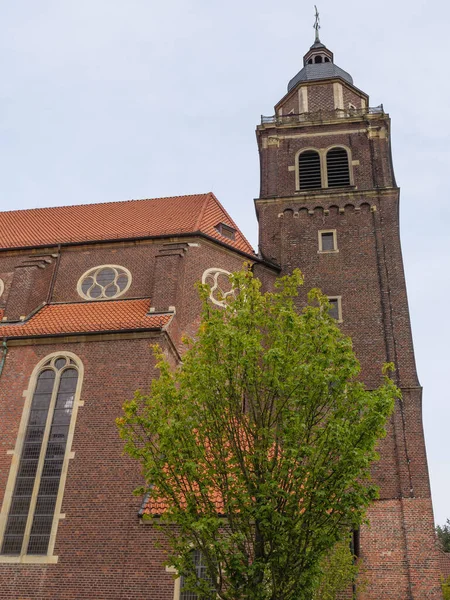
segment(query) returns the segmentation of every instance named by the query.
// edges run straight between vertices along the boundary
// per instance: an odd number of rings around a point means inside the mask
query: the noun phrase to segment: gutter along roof
[[[152,330],[162,330],[172,319],[173,314],[149,314],[150,299],[135,299],[132,300],[96,301],[65,304],[50,304],[43,307],[25,322],[16,324],[0,323],[0,338],[17,338],[72,334]],[[3,310],[0,310],[0,318],[3,318]]]
[[[238,250],[253,255],[253,249],[237,226],[211,191],[205,194],[115,202],[0,212],[0,250],[49,246],[64,244],[132,239],[202,233]],[[222,235],[216,228],[219,223],[223,223],[236,230],[234,240]]]

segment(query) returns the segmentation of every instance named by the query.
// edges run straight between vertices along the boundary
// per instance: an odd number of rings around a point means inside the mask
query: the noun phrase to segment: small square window
[[[319,252],[338,252],[337,245],[337,235],[336,230],[322,230],[318,232]]]
[[[328,297],[328,300],[330,305],[329,312],[330,316],[338,322],[342,322],[342,316],[341,297],[339,296],[337,297]]]

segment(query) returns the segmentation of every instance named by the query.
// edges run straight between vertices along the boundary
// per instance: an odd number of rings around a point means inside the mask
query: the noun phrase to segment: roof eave
[[[357,91],[360,94],[365,97],[368,103],[369,98],[368,94],[367,94],[358,88],[353,84],[347,81],[341,76],[335,76],[330,78],[318,79],[304,80],[297,82],[297,84],[283,96],[279,102],[275,105],[274,109],[276,113],[279,106],[291,95],[298,89],[299,85],[310,85],[315,84],[321,82],[333,82],[337,81],[341,82],[345,85],[350,87]]]

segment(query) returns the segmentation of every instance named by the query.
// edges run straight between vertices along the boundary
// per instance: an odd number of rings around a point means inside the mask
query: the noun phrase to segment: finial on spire
[[[319,36],[320,22],[319,14],[316,4],[315,7],[315,21],[314,25],[315,33],[315,43],[318,42],[320,42]]]

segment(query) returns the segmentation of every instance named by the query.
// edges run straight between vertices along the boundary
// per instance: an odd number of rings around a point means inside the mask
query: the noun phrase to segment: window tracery
[[[8,560],[47,557],[52,554],[64,486],[68,457],[82,380],[82,366],[76,356],[69,353],[55,353],[45,359],[36,367],[30,382],[30,393],[25,406],[15,454],[20,457],[17,463],[13,463],[9,479],[0,521],[0,561]],[[8,495],[8,486],[11,490]]]
[[[103,265],[92,268],[84,273],[80,279],[77,286],[77,290],[80,296],[89,300],[100,300],[116,298],[121,296],[129,289],[132,279],[130,271],[124,267],[116,265]]]
[[[226,298],[234,294],[234,290],[229,279],[231,273],[221,268],[210,268],[205,270],[202,276],[202,283],[210,286],[210,300],[216,305],[224,307],[226,304]]]

